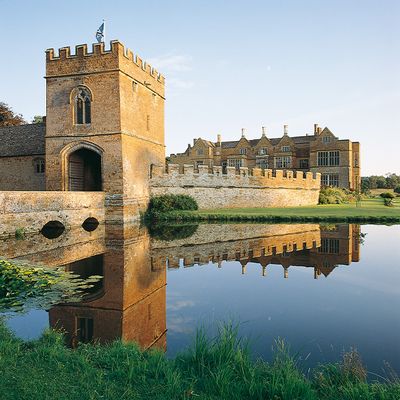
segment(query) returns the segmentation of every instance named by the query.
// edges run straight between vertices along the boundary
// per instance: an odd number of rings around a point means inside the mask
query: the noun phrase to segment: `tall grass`
[[[389,400],[400,399],[400,381],[395,377],[383,382],[367,382],[365,371],[357,354],[353,352],[345,355],[341,363],[321,365],[306,378],[294,356],[292,357],[284,341],[278,340],[275,344],[275,359],[270,363],[251,359],[248,343],[239,338],[236,326],[230,325],[222,326],[214,339],[209,339],[202,330],[198,331],[193,346],[170,361],[159,351],[142,351],[134,344],[127,344],[117,341],[105,346],[86,344],[72,350],[65,347],[63,337],[60,333],[48,331],[39,340],[26,343],[14,337],[1,322],[0,327],[0,396],[1,400],[74,399],[197,399],[238,399],[313,400],[322,399],[337,400],[370,399]]]

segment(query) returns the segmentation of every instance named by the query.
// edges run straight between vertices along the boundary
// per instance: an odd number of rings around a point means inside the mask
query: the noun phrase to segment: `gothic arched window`
[[[79,125],[84,124],[91,124],[91,102],[92,100],[90,91],[84,87],[77,88],[74,100],[74,114],[75,124]]]

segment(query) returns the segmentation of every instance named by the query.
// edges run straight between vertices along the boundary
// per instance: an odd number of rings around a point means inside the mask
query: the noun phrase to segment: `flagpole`
[[[103,18],[103,25],[104,23],[103,28],[103,40],[105,44],[106,42],[106,38],[105,34],[106,34],[105,24],[105,20]]]

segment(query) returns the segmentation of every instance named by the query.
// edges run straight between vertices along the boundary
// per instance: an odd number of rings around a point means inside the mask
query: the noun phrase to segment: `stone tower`
[[[104,43],[94,44],[90,53],[85,45],[76,46],[74,55],[68,46],[60,49],[57,56],[52,48],[46,51],[46,190],[104,191],[106,198],[106,219],[110,222],[128,222],[138,218],[139,212],[145,209],[149,198],[148,180],[151,173],[152,165],[163,165],[165,161],[164,130],[164,78],[151,67],[117,41],[112,41],[110,50],[105,50]]]

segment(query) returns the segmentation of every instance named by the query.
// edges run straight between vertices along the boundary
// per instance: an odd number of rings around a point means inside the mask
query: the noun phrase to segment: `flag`
[[[103,22],[100,26],[96,32],[96,40],[100,43],[104,41],[104,19]]]

